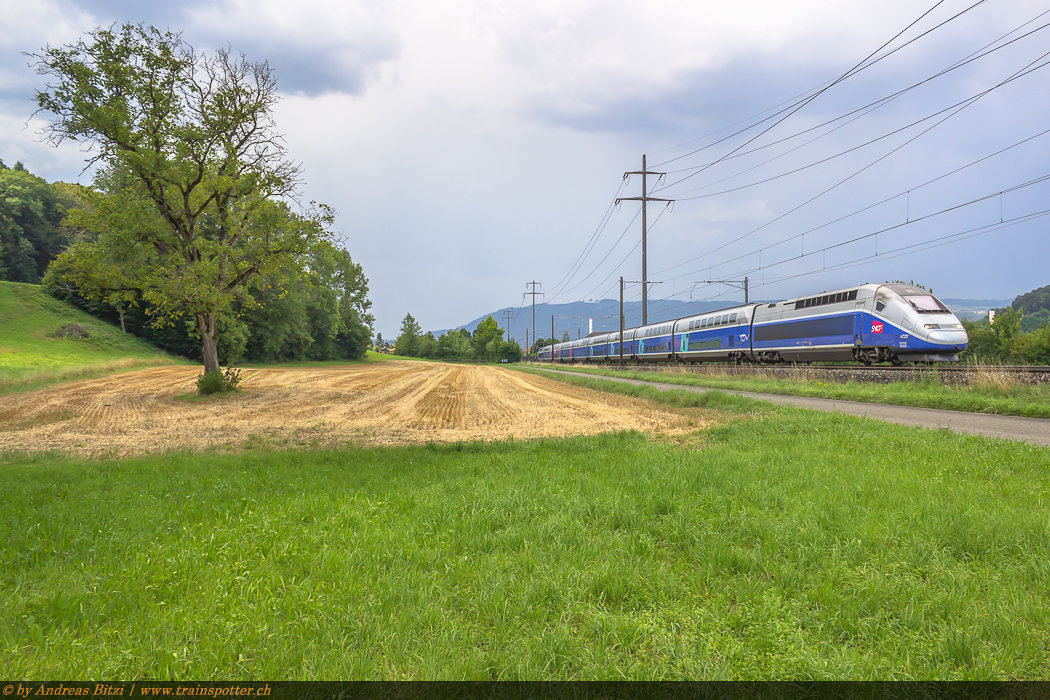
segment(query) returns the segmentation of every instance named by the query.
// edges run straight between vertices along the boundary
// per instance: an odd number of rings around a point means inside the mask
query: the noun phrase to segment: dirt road
[[[419,362],[389,361],[375,364],[338,367],[256,369],[243,371],[243,392],[193,403],[175,397],[192,393],[199,367],[156,368],[65,384],[34,392],[0,396],[0,450],[37,451],[54,450],[82,455],[126,455],[176,449],[218,447],[322,445],[346,443],[391,444],[561,436],[627,430],[675,434],[703,426],[695,416],[690,427],[685,416],[644,401],[582,389],[540,377],[489,366],[466,366]]]

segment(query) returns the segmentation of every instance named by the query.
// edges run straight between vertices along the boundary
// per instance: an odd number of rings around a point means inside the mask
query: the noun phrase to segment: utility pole
[[[551,320],[551,344],[552,350],[551,357],[552,365],[554,357],[553,352],[554,352],[553,347],[555,344],[555,318],[552,313]]]
[[[544,293],[536,291],[536,286],[543,284],[535,281],[526,283],[527,288],[531,286],[531,291],[523,293],[523,298],[528,295],[532,295],[532,325],[533,335],[535,339],[536,324],[535,319],[535,297],[537,294],[545,296]]]
[[[509,324],[512,319],[512,311],[508,309],[504,311],[504,319],[506,332],[508,342],[510,339],[510,329]]]
[[[707,280],[695,282],[697,284],[703,283],[706,284],[724,284],[744,291],[745,298],[743,303],[748,304],[749,302],[749,281],[747,276],[742,280]]]
[[[647,293],[648,289],[647,268],[647,201],[660,201],[670,203],[675,200],[661,198],[649,197],[647,193],[647,174],[662,176],[666,174],[647,170],[645,153],[642,158],[642,170],[626,172],[623,177],[627,179],[631,174],[640,174],[642,178],[642,197],[634,197],[617,198],[614,203],[618,205],[622,201],[642,201],[641,215],[642,221],[642,237],[641,241],[642,253],[642,326],[647,325]]]
[[[624,279],[621,275],[619,279],[619,363],[622,368],[623,362],[623,343],[624,321],[623,307],[624,287]]]

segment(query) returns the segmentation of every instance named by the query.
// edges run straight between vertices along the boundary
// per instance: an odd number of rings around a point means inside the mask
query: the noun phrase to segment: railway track
[[[955,372],[988,372],[1050,374],[1050,366],[1009,366],[1005,365],[983,366],[946,364],[926,365],[911,365],[895,366],[890,364],[868,365],[859,364],[810,363],[756,364],[710,363],[668,363],[624,364],[622,367],[616,363],[579,363],[555,363],[555,366],[570,367],[574,366],[644,371],[701,370],[710,368],[729,369],[779,369],[824,370],[886,371],[899,372],[926,372],[931,370]],[[528,360],[531,365],[547,366],[551,363]]]

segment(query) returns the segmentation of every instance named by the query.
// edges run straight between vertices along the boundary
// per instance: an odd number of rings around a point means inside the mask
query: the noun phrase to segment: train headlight
[[[930,329],[937,329],[940,327],[939,324],[924,324],[924,328],[929,330]]]

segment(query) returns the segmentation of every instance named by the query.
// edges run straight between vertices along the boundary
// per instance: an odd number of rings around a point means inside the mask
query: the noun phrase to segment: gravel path
[[[985,414],[818,398],[802,397],[718,389],[724,393],[781,404],[826,411],[838,411],[900,424],[932,428],[946,428],[959,432],[1020,441],[1050,447],[1050,420],[1024,417]],[[620,382],[641,386],[649,386],[663,390],[682,390],[700,393],[717,390],[707,388],[571,372],[556,371],[552,374],[562,374]]]

